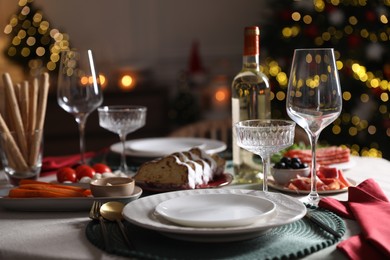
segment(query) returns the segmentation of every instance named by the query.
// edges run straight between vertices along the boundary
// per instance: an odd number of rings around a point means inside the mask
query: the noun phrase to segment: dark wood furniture
[[[144,86],[138,86],[134,91],[128,92],[104,92],[104,98],[103,105],[145,105],[148,109],[146,126],[133,133],[129,134],[127,140],[148,137],[158,137],[165,136],[169,133],[170,129],[168,118],[169,101],[166,88],[160,87]],[[62,109],[57,103],[55,90],[49,94],[45,124],[44,141],[44,156],[65,155],[79,153],[79,137],[78,126],[73,116]],[[98,112],[94,111],[89,117],[86,124],[85,134],[86,140],[86,151],[98,151],[109,146],[114,143],[119,142],[119,138],[117,134],[112,133],[100,127],[98,117]]]

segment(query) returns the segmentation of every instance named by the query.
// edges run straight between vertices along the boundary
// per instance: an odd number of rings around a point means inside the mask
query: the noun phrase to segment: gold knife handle
[[[319,219],[314,216],[308,212],[307,212],[305,216],[307,218],[314,223],[326,231],[331,234],[335,237],[337,238],[341,238],[341,234],[340,234],[331,227],[323,222]]]
[[[99,216],[99,222],[101,229],[103,237],[104,242],[105,250],[109,252],[110,251],[108,237],[108,233],[106,225],[102,216]]]

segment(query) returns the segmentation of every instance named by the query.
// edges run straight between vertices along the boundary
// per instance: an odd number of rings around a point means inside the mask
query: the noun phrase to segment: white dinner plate
[[[218,153],[224,151],[227,147],[225,143],[221,141],[203,138],[170,137],[165,138],[153,138],[137,139],[125,142],[125,154],[129,156],[142,157],[149,157],[153,158],[158,157],[162,157],[176,152],[180,152],[187,151],[194,147],[197,147],[203,150],[209,154]],[[110,150],[116,153],[122,153],[122,143],[117,143],[110,146]]]
[[[265,193],[261,191],[254,191],[242,189],[201,189],[199,190],[190,190],[170,192],[148,196],[131,202],[126,205],[123,211],[123,215],[126,220],[138,226],[160,232],[165,235],[177,239],[190,241],[207,242],[219,242],[238,241],[256,237],[266,232],[271,228],[291,223],[302,218],[306,212],[306,207],[298,200],[285,194],[269,192]],[[277,206],[271,215],[266,221],[257,221],[251,224],[244,226],[207,228],[209,227],[191,227],[178,225],[166,219],[155,213],[156,206],[165,201],[185,196],[204,194],[241,194],[248,195],[248,193],[252,196],[269,199]]]
[[[226,227],[243,226],[251,224],[257,221],[266,221],[267,217],[275,210],[276,206],[273,202],[267,199],[250,195],[234,194],[196,194],[198,195],[183,196],[165,201],[157,205],[155,212],[168,220],[183,226],[202,227]]]
[[[10,210],[19,211],[83,211],[90,210],[92,205],[93,201],[99,201],[103,203],[111,201],[119,201],[125,203],[138,199],[142,195],[142,190],[139,186],[135,186],[133,194],[129,196],[107,197],[101,197],[61,198],[11,198],[5,197],[8,193],[7,189],[1,190],[0,199],[0,207]]]
[[[356,162],[353,157],[354,156],[350,156],[350,160],[347,162],[340,163],[329,165],[329,167],[335,167],[342,170],[348,170],[352,168],[356,165]]]

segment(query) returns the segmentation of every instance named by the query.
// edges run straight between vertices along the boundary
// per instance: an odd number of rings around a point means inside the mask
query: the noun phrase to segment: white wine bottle
[[[244,38],[244,42],[243,65],[242,69],[235,77],[232,83],[232,119],[233,127],[236,122],[252,119],[270,119],[271,115],[270,92],[269,78],[260,71],[259,56],[259,50],[260,32],[259,27],[255,26],[245,27]],[[234,169],[235,181],[239,183],[250,183],[259,181],[259,174],[261,167],[261,159],[257,156],[237,146],[235,134],[234,132],[233,137],[232,152]]]

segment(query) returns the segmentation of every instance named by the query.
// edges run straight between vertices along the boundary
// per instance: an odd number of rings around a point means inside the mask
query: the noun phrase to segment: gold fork
[[[98,220],[99,221],[103,237],[105,249],[107,251],[109,250],[108,235],[107,227],[106,226],[103,218],[100,213],[101,202],[97,201],[94,201],[92,205],[91,209],[89,213],[89,217],[94,220]]]

